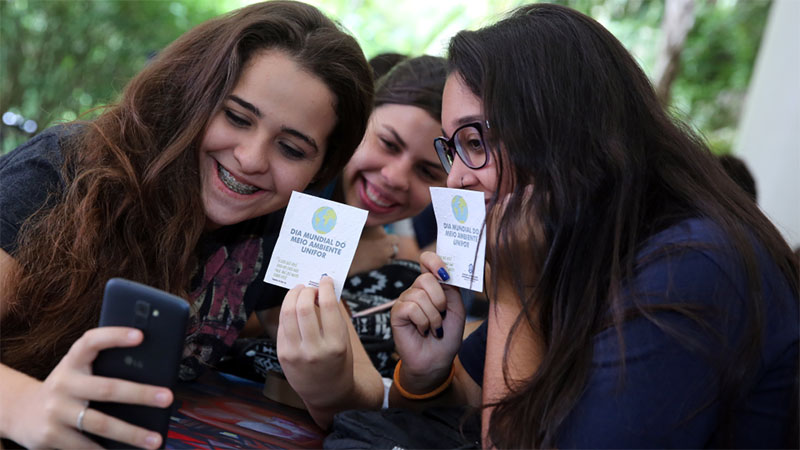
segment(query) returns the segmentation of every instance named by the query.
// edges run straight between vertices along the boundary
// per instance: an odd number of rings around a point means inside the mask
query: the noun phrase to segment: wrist
[[[447,389],[451,383],[455,372],[455,366],[453,362],[449,367],[433,371],[430,371],[423,375],[411,375],[409,371],[405,370],[401,359],[396,366],[393,379],[396,389],[403,397],[413,400],[422,400],[432,398],[437,396]]]
[[[355,383],[351,383],[347,386],[340,385],[334,388],[329,387],[323,391],[317,391],[314,395],[304,396],[300,396],[307,410],[316,424],[324,430],[329,429],[333,422],[333,418],[335,414],[344,410],[353,409],[360,409],[367,406],[360,405],[358,401],[359,395],[357,391],[357,387]]]
[[[416,393],[429,391],[443,383],[448,376],[454,361],[439,361],[425,365],[424,367],[416,367],[415,364],[409,364],[401,358],[395,368],[398,374],[398,378],[403,387]]]
[[[348,401],[356,396],[356,386],[351,372],[349,376],[343,377],[330,384],[316,386],[310,391],[299,393],[308,410],[312,410],[325,411],[331,409],[343,409],[347,405]]]

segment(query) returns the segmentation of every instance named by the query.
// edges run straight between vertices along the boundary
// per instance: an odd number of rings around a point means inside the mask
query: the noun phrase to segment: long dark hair
[[[522,301],[523,310],[512,329],[512,335],[524,323],[544,338],[545,354],[537,372],[497,403],[488,428],[491,441],[499,447],[555,447],[559,429],[585,388],[592,364],[593,338],[602,330],[614,325],[621,340],[621,324],[634,313],[667,328],[646,306],[622,304],[620,292],[633,277],[638,249],[655,233],[689,217],[710,218],[730,239],[730,253],[746,270],[750,290],[744,310],[747,326],[731,359],[721,363],[720,409],[725,415],[741,397],[738,386],[752,374],[762,341],[763,298],[754,243],[763,247],[797,293],[797,265],[786,243],[757,207],[724,173],[702,141],[686,126],[672,119],[660,104],[648,79],[619,41],[593,19],[565,7],[537,3],[515,10],[507,19],[477,31],[462,31],[452,39],[449,49],[450,67],[481,100],[491,128],[488,138],[490,147],[498,150],[499,186],[511,186],[511,198],[496,226],[498,244],[487,251],[492,270],[492,286],[504,275]],[[511,233],[517,223],[533,223],[541,227],[543,239],[520,245]],[[697,323],[709,323],[688,305],[669,305]],[[532,206],[525,204],[527,185],[533,185]],[[520,261],[530,261],[526,270],[519,270]]]
[[[441,111],[442,95],[447,75],[447,62],[444,58],[427,55],[423,55],[399,62],[377,81],[374,104],[376,108],[385,104],[395,104],[415,106],[425,110],[437,123],[441,121]]]
[[[248,6],[195,27],[170,45],[126,86],[119,102],[64,140],[66,190],[54,198],[55,206],[29,219],[20,232],[15,259],[23,269],[12,282],[10,307],[2,327],[2,363],[43,379],[82,332],[97,323],[103,284],[111,277],[122,276],[186,297],[189,279],[196,263],[195,248],[204,229],[205,215],[200,196],[198,148],[209,121],[234,86],[253,53],[277,48],[324,82],[335,97],[336,124],[327,139],[327,150],[315,184],[324,185],[344,167],[362,138],[371,109],[373,88],[371,70],[357,42],[313,6],[291,1],[272,1]]]

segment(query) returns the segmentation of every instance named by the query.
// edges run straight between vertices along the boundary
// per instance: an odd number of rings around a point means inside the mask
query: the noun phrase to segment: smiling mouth
[[[364,185],[364,190],[365,194],[369,200],[378,206],[384,208],[388,208],[394,205],[394,203],[385,201],[381,196],[380,193],[375,190],[370,183],[365,180]]]
[[[258,187],[243,183],[237,180],[230,172],[217,162],[218,175],[223,184],[231,190],[239,194],[246,195],[250,195],[260,190]]]

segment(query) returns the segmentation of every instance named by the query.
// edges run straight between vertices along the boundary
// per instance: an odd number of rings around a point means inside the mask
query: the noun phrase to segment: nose
[[[236,147],[234,151],[234,156],[239,164],[241,171],[245,174],[260,174],[268,172],[270,167],[270,153],[266,139],[262,137],[253,136],[242,140]]]
[[[382,175],[390,187],[400,190],[405,191],[409,189],[411,176],[411,166],[409,162],[405,160],[391,160],[380,170]]]
[[[468,189],[477,185],[478,180],[475,175],[475,171],[466,166],[460,158],[456,157],[453,162],[447,180],[447,186],[450,188],[464,188]]]

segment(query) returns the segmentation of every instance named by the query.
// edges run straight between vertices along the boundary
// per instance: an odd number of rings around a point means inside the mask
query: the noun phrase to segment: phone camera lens
[[[146,302],[141,300],[135,303],[135,312],[136,316],[141,317],[145,317],[149,316],[150,309],[150,305]]]
[[[150,311],[150,305],[147,301],[140,300],[135,303],[134,310],[134,315],[133,326],[142,330],[146,329],[149,317]]]

